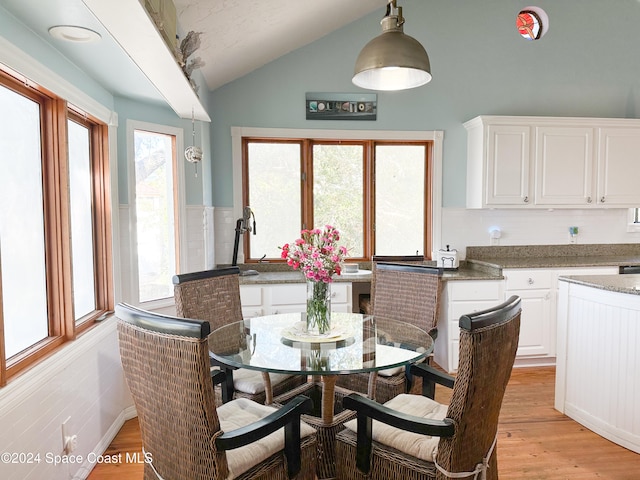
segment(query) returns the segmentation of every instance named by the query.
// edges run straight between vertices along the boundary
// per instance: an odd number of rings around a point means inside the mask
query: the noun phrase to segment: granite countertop
[[[501,270],[512,268],[563,268],[613,266],[640,266],[640,244],[569,244],[565,245],[489,246],[480,247],[470,246],[466,248],[466,260],[461,261],[459,270],[445,271],[443,281],[470,280],[499,280],[504,278]],[[305,281],[301,273],[282,263],[266,263],[240,265],[241,270],[252,269],[259,271],[258,275],[240,276],[240,285],[284,283],[301,283]],[[370,263],[361,261],[359,274],[347,274],[335,277],[335,282],[351,282],[355,283],[371,281]],[[424,264],[435,266],[435,262],[431,261]]]
[[[489,247],[467,247],[467,264],[497,268],[560,268],[640,265],[640,244],[605,244],[577,245],[570,245],[503,246]]]
[[[604,290],[627,294],[640,295],[640,274],[629,274],[625,275],[587,275],[565,276],[560,276],[559,280],[591,287]]]
[[[548,268],[581,267],[618,266],[640,265],[640,255],[595,255],[593,256],[570,256],[560,257],[550,256],[528,257],[501,257],[477,259],[467,259],[467,263],[498,268]]]
[[[286,283],[304,283],[305,279],[303,275],[300,271],[262,271],[257,275],[240,276],[240,285]],[[371,270],[360,270],[358,274],[353,274],[334,276],[334,282],[371,282]]]
[[[260,270],[258,275],[240,276],[240,285],[247,285],[272,284],[279,283],[303,283],[305,280],[301,272],[292,270],[287,265],[287,271],[275,265],[270,266],[265,266],[255,267]],[[464,261],[458,270],[445,270],[442,278],[444,281],[467,280],[499,280],[503,278],[502,274],[499,269],[465,266]],[[338,276],[334,276],[334,282],[350,282],[355,283],[370,282],[372,277],[371,270],[367,269],[361,269],[358,274],[345,274]],[[240,270],[246,270],[244,264]],[[435,267],[435,262],[431,262]]]

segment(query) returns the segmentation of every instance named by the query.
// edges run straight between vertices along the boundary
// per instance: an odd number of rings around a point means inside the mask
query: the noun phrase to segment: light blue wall
[[[86,74],[51,45],[36,34],[3,8],[0,6],[0,35],[18,47],[28,55],[104,106],[118,114],[118,147],[117,151],[119,203],[128,204],[127,175],[126,119],[131,119],[171,126],[184,129],[184,137],[185,147],[192,144],[192,129],[191,120],[181,120],[170,108],[114,96],[97,81]],[[196,143],[200,146],[205,146],[203,160],[205,172],[202,165],[198,165],[198,178],[194,174],[194,166],[190,164],[186,166],[185,183],[187,205],[211,205],[211,184],[210,151],[207,147],[210,143],[209,123],[197,122],[196,127]],[[209,101],[207,87],[200,87],[200,96],[204,104]],[[205,85],[199,71],[195,75],[195,81],[201,85]],[[178,152],[178,161],[186,161],[182,152]]]
[[[609,2],[598,0],[481,0],[400,0],[406,19],[405,32],[420,41],[429,52],[434,80],[426,86],[404,92],[378,93],[378,121],[306,121],[304,114],[305,92],[358,92],[350,80],[358,51],[380,31],[379,23],[385,8],[286,56],[211,93],[210,110],[213,119],[211,133],[213,164],[213,205],[232,206],[231,126],[395,130],[444,130],[443,207],[459,207],[465,205],[466,155],[466,133],[462,123],[480,114],[612,117],[636,117],[640,112],[640,59],[636,26],[640,20],[640,3],[636,0],[617,0]],[[550,17],[550,31],[540,41],[528,42],[518,36],[514,21],[519,10],[532,4],[542,7]]]
[[[79,68],[65,57],[49,43],[36,35],[8,11],[0,6],[0,36],[17,46],[28,55],[69,82],[107,108],[113,109],[113,96],[96,81],[87,75]]]

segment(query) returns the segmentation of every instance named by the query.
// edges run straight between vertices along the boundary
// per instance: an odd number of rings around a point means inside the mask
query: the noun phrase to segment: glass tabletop
[[[401,321],[352,313],[332,312],[332,330],[328,335],[321,337],[310,337],[305,330],[305,313],[286,313],[250,318],[224,326],[211,333],[209,341],[210,354],[218,361],[228,366],[275,373],[326,375],[376,371],[390,369],[419,361],[433,351],[433,340],[427,332],[411,324]]]

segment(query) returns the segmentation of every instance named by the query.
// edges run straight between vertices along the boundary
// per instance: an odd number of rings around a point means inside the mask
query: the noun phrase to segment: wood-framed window
[[[298,138],[294,139],[242,137],[242,204],[251,206],[256,218],[258,228],[255,235],[244,235],[245,262],[255,262],[261,259],[278,262],[280,255],[278,247],[299,237],[301,228],[311,228],[331,224],[341,232],[341,242],[348,248],[350,260],[370,260],[373,255],[407,255],[424,254],[429,256],[432,248],[432,209],[433,141],[354,140]]]
[[[0,385],[90,327],[113,308],[113,281],[112,277],[110,183],[108,161],[108,133],[106,125],[70,105],[63,99],[0,65],[0,223]]]

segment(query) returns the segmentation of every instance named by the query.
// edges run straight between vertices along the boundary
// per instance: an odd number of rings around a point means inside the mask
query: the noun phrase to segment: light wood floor
[[[640,480],[640,455],[626,449],[604,439],[553,409],[555,368],[515,368],[504,399],[500,418],[498,442],[498,461],[501,480],[538,480],[557,479],[586,480],[590,479],[631,480]],[[113,455],[120,452],[124,459],[127,452],[135,454],[141,452],[141,443],[137,419],[132,419],[125,423],[105,454]],[[99,465],[90,473],[89,480],[142,480],[142,464],[121,462],[113,465]],[[436,398],[443,403],[448,402],[448,391],[444,389],[437,391]]]

